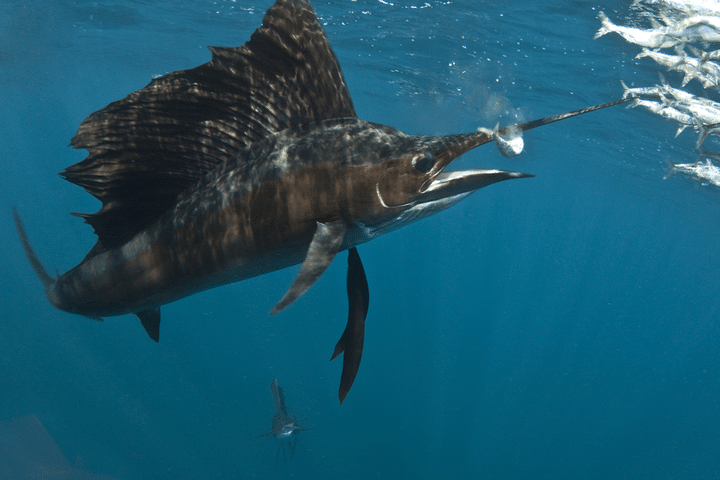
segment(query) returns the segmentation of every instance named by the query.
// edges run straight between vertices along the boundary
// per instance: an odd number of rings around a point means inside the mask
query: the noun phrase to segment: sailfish
[[[270,386],[273,395],[275,406],[275,411],[271,423],[271,429],[268,433],[261,435],[262,437],[271,435],[280,440],[276,457],[276,462],[282,449],[284,460],[287,461],[288,457],[285,449],[289,449],[289,457],[292,457],[296,447],[299,433],[309,429],[301,429],[299,425],[299,421],[288,414],[283,390],[278,384],[277,379],[273,379]]]
[[[337,58],[308,0],[278,0],[266,12],[261,26],[240,47],[210,47],[212,58],[206,64],[156,77],[145,87],[89,115],[69,142],[73,147],[89,151],[85,159],[66,168],[60,175],[103,202],[99,212],[76,214],[93,227],[98,241],[78,265],[55,278],[47,273],[32,248],[17,211],[13,211],[22,246],[50,301],[58,309],[93,319],[135,313],[152,340],[159,341],[161,306],[204,290],[300,264],[299,273],[271,313],[277,313],[299,298],[322,274],[340,251],[348,250],[347,288],[349,311],[347,324],[331,358],[344,353],[339,395],[341,404],[356,378],[363,350],[365,322],[369,305],[369,288],[357,245],[444,210],[482,188],[504,180],[526,178],[531,174],[491,169],[447,170],[453,160],[470,150],[499,138],[513,138],[527,130],[633,99],[620,100],[493,130],[438,136],[409,135],[391,127],[358,119]]]

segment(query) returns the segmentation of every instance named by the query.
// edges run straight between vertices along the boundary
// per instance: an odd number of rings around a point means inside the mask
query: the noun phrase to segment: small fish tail
[[[601,11],[598,16],[602,23],[601,27],[598,31],[594,36],[594,40],[612,31],[610,27],[610,22],[607,16]]]
[[[666,171],[666,172],[663,178],[666,179],[676,173],[677,169],[676,170],[676,165],[668,158],[666,156],[665,161],[667,166]]]
[[[695,123],[696,127],[699,132],[698,139],[696,143],[696,148],[700,148],[710,132],[709,126],[705,125],[700,119],[693,115],[693,119]]]
[[[623,80],[620,80],[620,82],[622,86],[624,91],[623,95],[623,99],[627,98],[630,94],[630,88],[625,84]]]
[[[650,55],[650,51],[647,47],[643,47],[640,53],[637,54],[635,58],[637,59],[649,56]]]

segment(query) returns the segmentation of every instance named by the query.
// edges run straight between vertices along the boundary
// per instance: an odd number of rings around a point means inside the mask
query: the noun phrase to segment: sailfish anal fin
[[[325,271],[339,251],[343,243],[347,226],[344,220],[340,219],[325,223],[317,222],[317,229],[312,239],[304,261],[298,274],[290,287],[281,300],[275,306],[269,314],[275,314],[289,305],[302,295]]]
[[[154,308],[150,308],[136,313],[146,331],[150,338],[156,342],[159,342],[159,333],[161,316],[159,306]]]
[[[94,228],[99,240],[87,258],[121,245],[153,222],[176,203],[178,195],[202,180],[207,173],[228,159],[236,158],[241,150],[273,133],[328,119],[357,117],[337,59],[308,0],[279,0],[267,11],[262,24],[243,46],[231,48],[211,47],[212,61],[191,69],[172,72],[152,80],[148,85],[92,114],[83,121],[71,141],[72,147],[87,149],[89,154],[84,160],[65,169],[61,174],[67,180],[82,187],[102,202],[101,210],[92,214],[78,214]]]
[[[331,361],[344,352],[341,380],[338,395],[341,404],[353,384],[360,365],[364,343],[365,321],[369,306],[369,289],[364,269],[356,248],[352,247],[348,251],[347,287],[349,307],[348,319],[345,330],[336,345],[332,356]]]

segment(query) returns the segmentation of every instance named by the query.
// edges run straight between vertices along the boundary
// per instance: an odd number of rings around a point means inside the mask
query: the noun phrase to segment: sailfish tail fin
[[[19,215],[16,208],[14,206],[12,210],[16,227],[25,253],[33,269],[47,291],[47,289],[56,281],[45,269],[32,248]]]

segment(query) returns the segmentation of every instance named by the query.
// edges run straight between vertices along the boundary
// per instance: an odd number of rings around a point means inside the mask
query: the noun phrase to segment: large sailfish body
[[[533,176],[528,174],[488,169],[446,171],[452,161],[467,151],[494,140],[502,147],[529,129],[625,101],[630,98],[489,131],[443,136],[410,136],[394,128],[358,119],[336,58],[308,0],[277,0],[246,44],[235,48],[212,47],[212,60],[204,65],[156,78],[145,87],[88,116],[70,143],[89,152],[88,157],[60,174],[101,200],[102,208],[94,214],[79,214],[94,228],[99,240],[80,264],[54,279],[46,272],[33,250],[16,211],[15,218],[23,247],[52,304],[62,310],[93,318],[136,313],[151,338],[159,340],[160,306],[194,293],[302,263],[298,276],[271,314],[291,304],[324,272],[339,251],[348,249],[348,323],[332,357],[345,353],[339,398],[342,402],[354,380],[361,359],[370,292],[356,245],[447,208],[483,187],[503,180]]]
[[[526,175],[492,170],[478,170],[474,182],[464,181],[455,186],[456,194],[437,200],[430,194],[427,201],[420,202],[416,189],[428,178],[428,172],[418,171],[407,158],[432,156],[434,162],[450,151],[485,140],[485,134],[475,134],[428,137],[407,135],[393,128],[356,119],[338,119],[301,129],[271,135],[214,169],[186,193],[154,223],[120,246],[92,256],[54,281],[46,292],[51,303],[62,310],[95,318],[139,312],[158,307],[202,290],[249,278],[303,262],[319,225],[341,224],[337,251],[346,249],[442,209],[472,193],[465,187]],[[403,193],[403,166],[414,179],[414,189]],[[397,219],[401,213],[412,218]],[[396,171],[388,176],[388,169]]]

